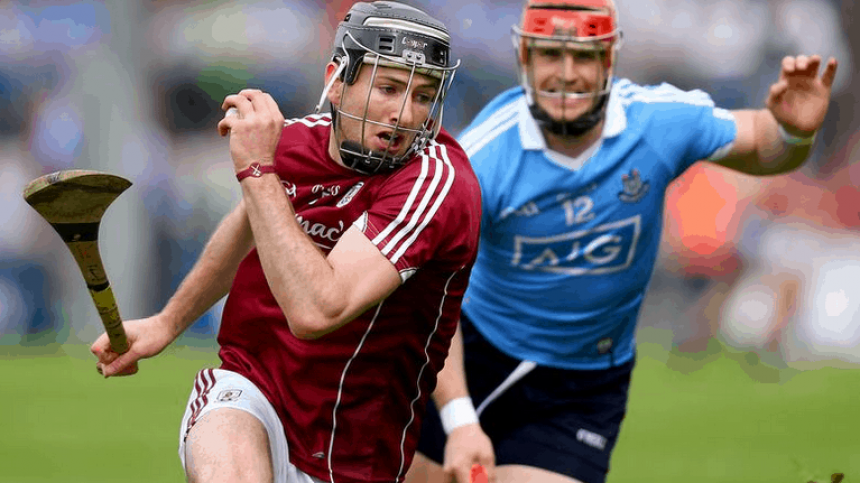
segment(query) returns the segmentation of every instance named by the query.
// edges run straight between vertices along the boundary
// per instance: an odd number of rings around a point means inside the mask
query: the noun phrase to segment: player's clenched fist
[[[90,350],[98,359],[96,367],[98,372],[105,377],[132,375],[137,372],[136,362],[141,359],[147,358],[157,355],[175,339],[176,333],[164,317],[158,315],[148,318],[123,322],[126,331],[130,349],[121,355],[111,349],[109,340],[106,334],[102,334],[92,345]]]
[[[443,469],[452,482],[459,483],[471,483],[472,468],[476,465],[481,465],[486,473],[486,479],[491,483],[495,482],[495,457],[491,441],[487,435],[483,432],[477,423],[456,428],[449,434],[445,450],[444,464]]]
[[[219,133],[223,136],[230,134],[230,150],[236,172],[247,169],[253,162],[262,165],[271,165],[274,161],[274,154],[284,126],[284,118],[277,104],[269,94],[255,89],[246,89],[236,94],[227,96],[222,104],[222,110],[227,111],[234,109],[237,115],[227,115],[218,124]]]

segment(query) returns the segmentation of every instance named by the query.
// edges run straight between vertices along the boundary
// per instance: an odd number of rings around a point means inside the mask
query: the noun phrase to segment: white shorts
[[[259,420],[267,431],[273,467],[274,483],[325,483],[324,481],[306,474],[290,463],[287,443],[282,424],[275,410],[260,390],[250,381],[243,376],[234,372],[218,369],[204,369],[197,374],[180,428],[179,437],[179,457],[185,470],[185,440],[190,429],[202,416],[212,410],[223,408],[239,409],[248,412]]]

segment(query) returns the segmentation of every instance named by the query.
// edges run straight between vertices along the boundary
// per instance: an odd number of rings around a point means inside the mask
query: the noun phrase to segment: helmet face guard
[[[521,27],[513,26],[512,39],[519,54],[520,80],[526,94],[528,104],[535,119],[551,132],[563,135],[582,135],[598,124],[603,118],[612,81],[616,52],[620,48],[622,35],[616,24],[615,10],[610,0],[531,0],[526,7]],[[550,51],[559,57],[559,69],[563,69],[568,56],[597,56],[603,69],[599,82],[591,92],[571,92],[565,90],[564,69],[559,73],[563,85],[551,91],[541,89],[535,75],[533,57],[540,51]],[[568,99],[593,99],[591,110],[575,118],[568,118],[565,110]],[[561,119],[551,117],[538,103],[538,98],[560,99]]]
[[[364,95],[364,107],[349,113],[340,106],[332,106],[333,131],[344,165],[366,174],[391,171],[403,165],[435,138],[441,128],[444,101],[460,62],[450,65],[450,38],[444,26],[417,9],[393,2],[356,3],[338,29],[333,57],[338,67],[325,89],[317,106],[319,111],[335,81],[340,79],[342,83],[340,97],[342,101],[349,95]],[[395,125],[369,118],[372,103],[371,94],[380,68],[397,68],[408,72],[408,78]],[[400,123],[417,75],[429,77],[437,82],[434,97],[429,105],[426,118],[417,126],[403,127]],[[391,131],[387,149],[375,151],[365,146],[363,141],[369,125],[382,127]],[[369,88],[367,92],[347,94],[360,75],[362,65],[370,69]],[[347,119],[360,123],[360,139],[346,139],[342,123]],[[399,138],[411,142],[402,154],[393,154],[391,149]]]

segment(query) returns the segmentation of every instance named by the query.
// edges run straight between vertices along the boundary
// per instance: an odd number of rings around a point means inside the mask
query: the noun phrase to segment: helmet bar
[[[607,86],[599,90],[593,92],[585,93],[569,92],[565,91],[553,92],[541,90],[536,90],[537,94],[543,97],[560,98],[576,100],[579,99],[591,99],[609,94],[611,90],[608,84]],[[534,95],[534,89],[530,89],[530,94]]]
[[[316,106],[314,113],[319,114],[330,90],[336,80],[337,81],[339,79],[342,73],[347,66],[348,60],[344,59],[343,61],[339,63],[334,73],[329,81],[324,88],[322,93]]]
[[[368,53],[361,57],[364,64],[374,65],[378,64],[384,67],[389,67],[410,70],[414,69],[416,73],[439,79],[446,77],[444,73],[454,71],[460,66],[460,60],[454,67],[420,67],[426,64],[419,60],[424,57],[415,57],[415,61],[408,58],[403,59],[375,53]],[[408,53],[409,57],[413,54]]]

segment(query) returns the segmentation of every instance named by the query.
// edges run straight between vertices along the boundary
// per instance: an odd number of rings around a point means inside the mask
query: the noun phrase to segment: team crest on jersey
[[[650,188],[650,183],[646,181],[642,181],[639,171],[634,168],[629,173],[622,176],[623,191],[618,194],[620,200],[629,203],[634,203],[638,202],[646,195]]]
[[[336,207],[339,208],[344,206],[349,203],[358,192],[362,188],[365,183],[362,180],[355,185],[351,187],[341,199],[337,202]]]
[[[238,400],[242,392],[241,390],[231,389],[225,390],[220,392],[217,398],[218,401],[225,402],[230,402]]]

